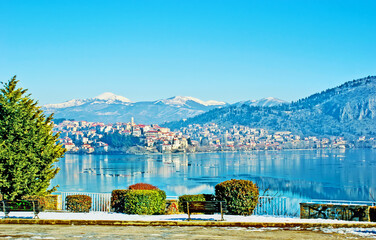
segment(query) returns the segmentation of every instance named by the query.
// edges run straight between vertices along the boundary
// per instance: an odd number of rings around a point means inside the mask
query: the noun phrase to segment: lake
[[[125,189],[132,184],[142,182],[149,183],[156,186],[165,191],[168,196],[177,196],[185,194],[214,193],[214,186],[223,181],[231,179],[247,179],[256,182],[262,193],[266,191],[265,195],[273,195],[307,199],[348,200],[367,201],[372,200],[371,195],[376,196],[376,149],[343,149],[339,150],[295,150],[273,151],[233,152],[181,154],[147,155],[74,155],[68,154],[55,165],[61,169],[50,185],[60,185],[57,191],[68,192],[98,192],[103,193],[110,192],[115,189]]]

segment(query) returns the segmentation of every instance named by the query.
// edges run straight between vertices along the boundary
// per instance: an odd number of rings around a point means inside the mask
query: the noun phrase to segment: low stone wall
[[[373,207],[365,205],[351,205],[329,204],[303,203],[300,203],[300,218],[305,219],[315,219],[319,218],[324,219],[332,219],[352,221],[375,221],[376,213],[376,207]]]

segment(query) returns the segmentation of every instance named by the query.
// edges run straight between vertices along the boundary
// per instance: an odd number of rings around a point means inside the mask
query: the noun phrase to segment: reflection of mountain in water
[[[74,155],[68,155],[56,165],[62,169],[52,183],[60,185],[60,191],[110,192],[115,189],[124,189],[133,183],[144,182],[152,184],[166,191],[167,195],[174,196],[183,194],[214,193],[214,186],[222,181],[234,178],[239,179],[249,179],[255,181],[262,190],[269,189],[274,194],[312,199],[353,200],[370,200],[369,193],[376,193],[376,178],[373,174],[376,169],[376,150],[368,149],[358,150],[315,150],[293,151],[254,152],[246,153],[215,153],[132,156],[117,155],[101,156],[88,155],[84,156]]]
[[[205,192],[209,192],[214,193],[214,187],[207,184],[201,184],[201,185],[193,187],[186,186],[182,185],[174,186],[167,186],[167,189],[177,194],[177,196],[180,196],[186,194],[200,194]]]
[[[347,200],[358,201],[359,199],[366,200],[371,200],[370,195],[371,187],[349,187],[345,188],[337,187],[332,187],[328,186],[324,183],[313,182],[301,180],[290,180],[278,179],[266,177],[258,177],[254,178],[251,178],[252,181],[256,182],[259,187],[264,190],[269,188],[266,195],[284,196],[305,199],[312,199],[335,200]],[[246,176],[239,175],[238,178],[245,179],[250,177]]]

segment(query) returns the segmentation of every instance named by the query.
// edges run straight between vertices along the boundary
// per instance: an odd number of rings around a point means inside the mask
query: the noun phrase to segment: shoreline
[[[264,152],[274,152],[295,151],[320,151],[318,150],[325,151],[345,151],[357,149],[375,149],[373,148],[348,148],[344,149],[338,148],[300,148],[298,149],[281,149],[259,150],[237,151],[216,151],[184,152],[173,152],[155,153],[149,152],[151,153],[141,153],[137,154],[133,153],[111,152],[101,153],[83,153],[71,152],[67,152],[64,154],[73,155],[83,155],[81,156],[96,155],[102,156],[109,155],[117,155],[132,156],[157,155],[155,156],[162,155],[187,155],[198,154],[219,153],[243,153]]]

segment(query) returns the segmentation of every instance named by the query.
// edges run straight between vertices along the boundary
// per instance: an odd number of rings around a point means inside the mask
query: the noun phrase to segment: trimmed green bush
[[[166,195],[164,191],[160,190],[129,190],[125,192],[124,199],[124,213],[129,214],[148,215],[159,214],[163,214],[165,209],[166,203]]]
[[[240,215],[251,215],[256,207],[257,205],[259,194],[258,187],[252,181],[246,180],[239,180],[233,179],[231,180],[225,181],[216,185],[215,188],[216,199],[220,201],[225,201],[227,205],[227,209],[229,214]]]
[[[124,197],[127,191],[129,191],[130,190],[120,189],[116,189],[118,190],[113,190],[111,196],[111,211],[119,213],[124,213]]]
[[[215,200],[215,196],[212,194],[198,194],[196,195],[185,195],[179,196],[179,204],[178,202],[179,211],[182,212],[187,213],[187,206],[185,202],[196,201],[213,201]]]
[[[75,212],[89,212],[91,208],[91,206],[92,200],[90,196],[84,195],[71,195],[66,197],[66,208],[68,211]]]
[[[138,183],[131,185],[126,189],[121,189],[113,190],[111,196],[111,210],[114,212],[121,213],[125,213],[124,202],[124,197],[129,190],[153,190],[162,191],[159,188],[150,184],[144,183]],[[166,197],[164,193],[164,195],[164,200]]]

